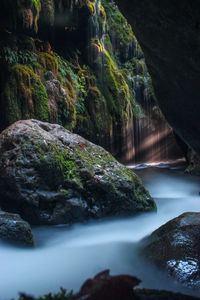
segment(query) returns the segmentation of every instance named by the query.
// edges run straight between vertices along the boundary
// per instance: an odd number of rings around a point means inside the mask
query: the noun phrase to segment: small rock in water
[[[0,214],[0,239],[11,242],[16,243],[20,245],[27,246],[33,246],[34,244],[33,236],[30,225],[28,223],[21,219],[21,218],[18,214],[14,214],[1,211]]]

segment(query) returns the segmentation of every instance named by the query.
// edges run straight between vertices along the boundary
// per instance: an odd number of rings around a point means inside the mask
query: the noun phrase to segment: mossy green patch
[[[57,60],[54,56],[49,54],[50,53],[43,52],[39,52],[39,56],[38,60],[40,64],[44,67],[44,69],[48,71],[52,71],[53,73],[57,74],[58,70],[58,64]]]
[[[30,118],[34,117],[41,120],[46,121],[48,120],[48,99],[46,91],[43,84],[34,72],[28,67],[20,64],[17,64],[10,68],[10,76],[8,82],[6,83],[2,98],[5,103],[5,123],[8,125],[12,123],[17,120]]]
[[[105,10],[108,29],[108,33],[110,37],[114,47],[114,51],[117,53],[118,47],[120,52],[119,57],[121,53],[124,57],[128,57],[128,50],[130,45],[134,43],[134,35],[131,27],[127,22],[127,21],[123,15],[122,15],[114,1],[102,0],[102,4]]]
[[[107,50],[104,47],[100,60],[103,60],[103,64],[104,68],[102,72],[102,77],[103,78],[99,77],[99,81],[102,91],[107,103],[110,113],[112,117],[115,122],[119,122],[123,120],[126,121],[129,115],[132,114],[132,108],[131,97],[128,86],[122,74],[118,68],[117,64],[112,59]],[[99,64],[98,59],[96,64]]]

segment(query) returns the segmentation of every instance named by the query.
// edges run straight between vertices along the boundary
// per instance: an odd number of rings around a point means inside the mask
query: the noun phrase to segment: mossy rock
[[[0,148],[1,156],[0,163],[1,167],[0,178],[0,204],[3,209],[11,210],[17,212],[32,224],[47,224],[72,223],[87,220],[93,218],[99,218],[113,216],[128,216],[141,212],[155,210],[156,207],[154,202],[142,183],[138,176],[129,169],[117,162],[107,151],[77,135],[71,133],[62,127],[58,125],[46,123],[35,120],[28,120],[24,121],[18,121],[6,129],[0,136]]]
[[[20,216],[16,214],[4,212],[0,210],[0,240],[1,240],[15,244],[22,246],[26,246],[33,247],[34,243],[34,241],[32,232],[31,228],[29,224],[23,220],[22,220]]]

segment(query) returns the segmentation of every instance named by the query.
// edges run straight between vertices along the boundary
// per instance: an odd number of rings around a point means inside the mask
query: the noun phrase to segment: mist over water
[[[183,174],[181,170],[171,170],[164,168],[148,168],[137,170],[137,174],[142,177],[146,187],[150,192],[157,204],[158,212],[154,213],[143,214],[139,216],[125,219],[99,221],[85,224],[79,224],[72,227],[62,226],[35,228],[33,230],[36,243],[35,249],[28,249],[18,248],[1,243],[0,248],[0,300],[17,298],[18,292],[22,291],[37,296],[46,293],[58,291],[60,286],[77,291],[82,283],[88,278],[105,269],[109,268],[112,274],[132,274],[138,276],[142,281],[141,287],[167,289],[186,293],[195,294],[191,291],[188,291],[174,282],[169,280],[166,276],[145,262],[141,258],[139,254],[138,241],[169,220],[187,211],[200,211],[200,187],[199,182],[200,178]]]

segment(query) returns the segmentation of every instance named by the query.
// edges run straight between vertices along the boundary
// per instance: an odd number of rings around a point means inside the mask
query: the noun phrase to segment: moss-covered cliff
[[[54,123],[58,123],[94,142],[103,146],[110,151],[119,159],[123,157],[125,161],[133,159],[135,146],[134,137],[137,120],[147,118],[144,122],[144,129],[154,133],[156,127],[162,123],[162,127],[166,125],[155,99],[151,83],[151,79],[147,70],[143,54],[131,27],[114,2],[106,0],[82,0],[77,1],[61,0],[20,0],[13,2],[3,0],[0,23],[1,27],[0,44],[0,131],[17,120],[33,118]]]
[[[131,28],[113,1],[101,0],[91,1],[87,0],[77,1],[29,0],[12,2],[3,1],[1,15],[0,63],[1,69],[0,76],[1,82],[0,93],[0,129],[3,129],[15,121],[21,119],[36,118],[40,120],[58,123],[71,130],[75,131],[89,139],[104,146],[116,154],[125,134],[132,126],[132,116],[139,117],[139,110],[135,102],[135,95],[133,91],[133,83],[138,73],[138,84],[144,92],[144,76],[148,82],[146,92],[152,94],[150,79],[146,70],[143,55]]]

